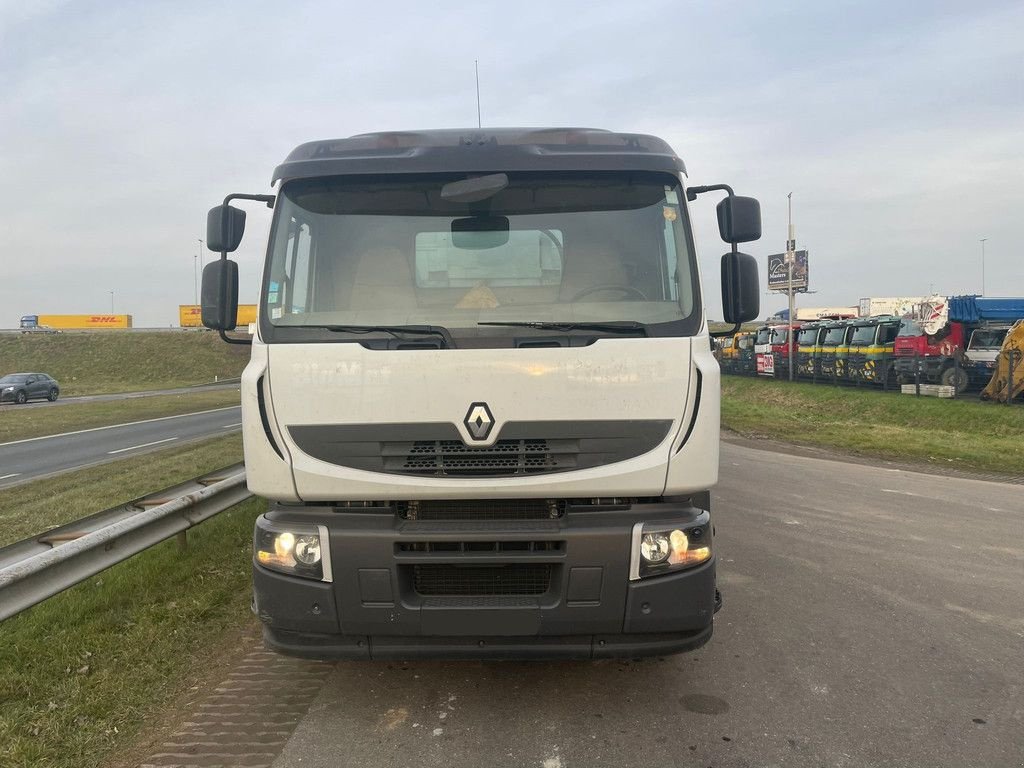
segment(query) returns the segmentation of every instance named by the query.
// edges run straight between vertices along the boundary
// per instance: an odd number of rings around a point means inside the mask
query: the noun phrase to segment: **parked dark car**
[[[11,402],[22,404],[31,399],[47,399],[52,402],[57,400],[59,396],[59,383],[46,373],[15,373],[0,377],[0,402]]]

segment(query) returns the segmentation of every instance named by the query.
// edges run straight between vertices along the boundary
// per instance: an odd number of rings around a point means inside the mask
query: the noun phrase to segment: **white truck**
[[[709,639],[719,598],[709,490],[718,477],[720,372],[711,347],[687,202],[708,191],[726,192],[716,209],[721,236],[733,246],[722,258],[724,318],[735,326],[758,315],[757,265],[736,246],[760,237],[760,206],[723,185],[685,188],[685,166],[666,143],[656,137],[585,129],[483,129],[371,134],[301,145],[274,171],[275,195],[230,195],[209,213],[207,243],[222,256],[203,269],[202,321],[230,342],[253,344],[242,380],[243,437],[248,486],[271,503],[254,527],[254,606],[268,646],[288,654],[320,658],[606,657],[672,653],[698,647]],[[254,338],[232,339],[238,295],[238,266],[226,257],[241,241],[246,213],[229,203],[242,198],[274,208]]]

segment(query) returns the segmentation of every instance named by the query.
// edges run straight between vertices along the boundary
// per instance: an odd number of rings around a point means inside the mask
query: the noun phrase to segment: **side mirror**
[[[738,324],[753,320],[759,315],[759,299],[760,293],[757,261],[750,255],[732,251],[722,256],[721,267],[722,300],[725,323]]]
[[[246,216],[245,211],[228,205],[220,205],[213,208],[208,212],[207,223],[207,235],[206,242],[209,249],[216,252],[232,252],[237,249],[243,236]]]
[[[236,327],[238,306],[238,268],[236,262],[225,259],[218,259],[206,265],[203,270],[201,297],[201,314],[203,326],[213,330],[224,331],[232,330]]]
[[[722,240],[729,243],[736,243],[756,241],[761,237],[761,219],[759,202],[755,198],[730,195],[718,203],[717,208],[718,224]]]

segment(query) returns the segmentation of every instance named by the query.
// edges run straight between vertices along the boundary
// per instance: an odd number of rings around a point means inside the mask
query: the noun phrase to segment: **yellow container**
[[[74,330],[105,329],[126,329],[132,327],[132,316],[124,314],[86,314],[74,315],[40,314],[38,318],[38,325],[55,329]]]

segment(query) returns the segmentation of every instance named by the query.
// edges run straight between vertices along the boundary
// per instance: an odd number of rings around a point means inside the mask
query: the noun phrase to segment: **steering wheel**
[[[648,300],[645,294],[640,290],[634,286],[622,285],[596,285],[582,290],[575,294],[571,300],[574,303],[585,297],[598,292],[611,290],[633,295],[644,301]],[[623,296],[620,300],[624,300],[627,297]]]

